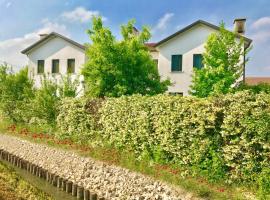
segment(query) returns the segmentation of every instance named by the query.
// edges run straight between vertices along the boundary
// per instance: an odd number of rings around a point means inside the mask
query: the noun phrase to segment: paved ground
[[[190,194],[158,181],[156,181],[151,178],[138,173],[131,172],[130,170],[110,165],[88,158],[82,157],[74,153],[46,146],[46,145],[32,143],[12,136],[2,135],[0,133],[0,148],[4,149],[8,151],[48,170],[52,173],[54,173],[71,180],[88,189],[94,191],[99,195],[111,200],[130,199],[146,199],[153,200],[151,199],[170,200],[185,200],[196,199]]]

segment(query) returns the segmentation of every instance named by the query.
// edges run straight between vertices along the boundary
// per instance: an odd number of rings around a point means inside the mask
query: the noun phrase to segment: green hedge
[[[60,131],[58,134],[58,137],[66,139],[71,139],[77,142],[84,143],[87,141],[92,142],[99,134],[96,133],[99,131],[97,119],[99,118],[96,115],[98,108],[102,101],[101,99],[94,100],[94,99],[90,100],[85,98],[64,98],[61,102],[58,109],[57,123]]]
[[[82,139],[89,138],[89,143],[109,144],[119,149],[131,150],[138,155],[138,159],[142,159],[146,156],[156,162],[163,163],[173,163],[184,168],[183,174],[189,173],[202,174],[213,180],[225,179],[229,181],[256,181],[256,177],[269,166],[270,143],[270,94],[252,94],[248,92],[240,92],[219,97],[202,99],[198,98],[161,95],[151,97],[136,95],[117,98],[109,98],[104,101],[99,101],[98,105],[90,112],[86,110],[93,107],[93,103],[87,106],[86,99],[71,99],[63,101],[58,118],[58,126],[62,131],[61,136]]]

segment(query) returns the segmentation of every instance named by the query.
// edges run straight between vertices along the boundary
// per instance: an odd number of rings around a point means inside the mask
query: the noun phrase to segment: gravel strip
[[[123,168],[110,165],[92,159],[80,156],[72,152],[58,149],[41,144],[36,144],[16,137],[4,135],[0,135],[0,148],[31,162],[53,173],[77,183],[81,186],[97,193],[97,194],[111,200],[118,200],[122,199],[139,200],[147,199],[152,200],[193,200],[197,199],[190,194],[182,190],[155,180],[149,177]]]

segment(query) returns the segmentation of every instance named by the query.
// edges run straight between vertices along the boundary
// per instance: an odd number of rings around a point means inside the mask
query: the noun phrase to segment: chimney
[[[234,22],[234,31],[239,34],[244,35],[245,33],[245,26],[246,18],[238,18],[240,19],[235,19]]]
[[[135,35],[139,35],[139,30],[135,27],[133,27],[133,34]]]
[[[48,34],[39,34],[40,38],[40,40],[46,37]]]

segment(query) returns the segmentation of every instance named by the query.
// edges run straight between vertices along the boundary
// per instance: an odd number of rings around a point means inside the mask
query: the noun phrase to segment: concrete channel
[[[56,174],[51,173],[47,170],[41,167],[31,163],[30,162],[8,152],[0,148],[0,161],[10,166],[24,179],[30,182],[36,187],[41,190],[48,194],[49,194],[57,200],[105,200],[104,198],[100,197],[88,190],[69,180],[64,179]]]

